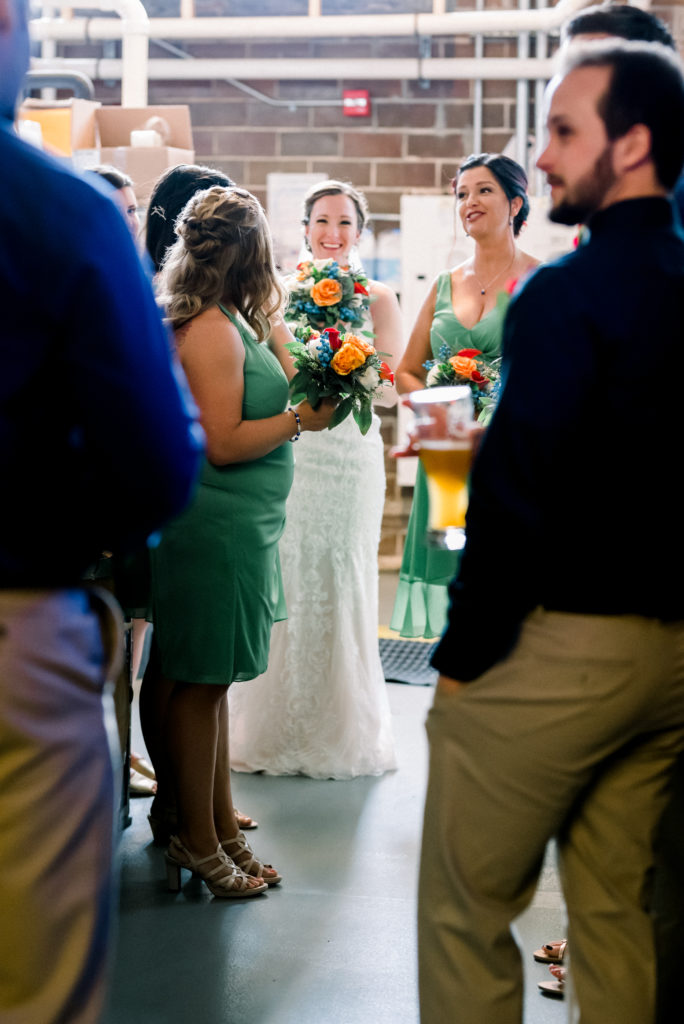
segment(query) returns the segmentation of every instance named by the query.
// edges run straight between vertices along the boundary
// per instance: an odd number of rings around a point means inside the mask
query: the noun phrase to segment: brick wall
[[[472,150],[473,88],[471,81],[311,81],[304,79],[251,81],[247,84],[281,106],[250,97],[227,80],[150,82],[149,103],[189,103],[198,160],[222,169],[265,201],[268,172],[319,172],[350,180],[365,191],[379,228],[397,226],[401,195],[406,192],[445,192],[461,158]],[[188,54],[200,57],[245,58],[357,58],[418,57],[418,40],[405,38],[227,41],[183,46]],[[502,150],[515,131],[515,82],[492,81],[484,83],[483,150]],[[397,487],[393,461],[387,458],[388,491],[381,549],[381,565],[394,566],[400,559],[411,494]],[[195,0],[198,17],[264,15],[273,17],[275,37],[278,15],[306,15],[309,0]],[[433,0],[345,0],[344,14],[430,12]],[[341,88],[369,88],[373,113],[369,118],[349,118],[342,115]],[[651,10],[669,24],[684,52],[684,10],[680,0],[655,0]],[[475,44],[468,38],[432,38],[431,55],[438,57],[473,57]],[[516,40],[501,38],[485,40],[485,57],[515,56]],[[176,16],[179,0],[144,0],[150,16]],[[120,83],[97,83],[97,95],[103,102],[120,103]],[[394,442],[395,416],[383,411],[383,434],[388,448]],[[474,0],[447,0],[446,11],[474,9]],[[485,0],[485,9],[517,8],[517,0]],[[338,0],[323,0],[323,14],[340,14]],[[91,47],[72,48],[63,52],[81,55],[100,53]],[[330,99],[330,106],[309,105],[311,100]],[[151,57],[168,56],[153,43]]]

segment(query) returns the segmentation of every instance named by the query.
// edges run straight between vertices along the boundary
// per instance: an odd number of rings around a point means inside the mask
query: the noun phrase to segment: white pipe
[[[473,129],[472,152],[477,154],[482,152],[483,148],[482,140],[483,136],[483,80],[479,77],[474,80],[473,87]],[[479,62],[483,60],[484,46],[484,40],[482,34],[476,34],[474,42],[474,51],[475,57]],[[484,5],[484,0],[476,0],[476,9],[482,12]]]
[[[561,0],[552,8],[529,10],[458,11],[444,14],[398,14],[308,17],[304,16],[262,17],[170,18],[149,18],[149,38],[176,39],[213,42],[222,39],[345,37],[357,38],[375,36],[390,37],[425,35],[429,36],[475,34],[491,35],[514,34],[524,31],[554,31],[571,15],[587,5],[588,0]],[[62,42],[121,38],[121,25],[112,19],[92,18],[74,18],[67,20],[43,18],[31,21],[31,36],[37,40],[51,38]],[[112,0],[109,8],[104,8],[105,0],[96,0],[87,6],[119,10]],[[138,5],[138,0],[121,0],[122,5]]]
[[[516,84],[516,158],[527,174],[528,160],[529,90],[529,81],[519,74]],[[529,33],[526,31],[519,34],[517,51],[518,61],[523,61],[529,57]],[[529,10],[529,0],[518,0],[520,11]]]
[[[148,60],[147,76],[152,80],[206,80],[230,78],[241,79],[295,80],[388,79],[417,80],[422,77],[431,80],[470,80],[478,77],[485,80],[538,79],[548,80],[554,73],[555,61],[551,59],[490,58],[481,60],[470,58],[428,58],[421,60],[410,58],[374,60],[362,59],[314,59],[303,61],[299,59],[227,59],[201,58],[185,60],[160,58]],[[49,68],[56,71],[77,70],[94,79],[121,79],[124,69],[122,59],[63,58],[50,61]],[[35,70],[47,69],[47,65],[35,58],[30,65]]]
[[[545,176],[536,166],[536,159],[540,152],[545,133],[544,84],[541,80],[537,80],[535,84],[535,163],[534,194],[540,196],[544,194]],[[539,32],[536,39],[536,54],[538,58],[546,58],[548,51],[548,39],[546,34]],[[538,4],[546,5],[547,0],[538,0]]]
[[[121,105],[125,107],[147,106],[148,80],[147,67],[149,56],[149,19],[141,0],[95,0],[94,6],[104,10],[112,9],[122,18],[120,22],[122,45],[122,63],[125,71],[122,75],[122,86]]]
[[[150,28],[147,14],[141,0],[87,0],[88,6],[117,13],[120,19],[95,19],[109,26],[110,33],[97,39],[122,39],[122,62],[124,70],[118,77],[122,77],[122,106],[134,107],[147,105],[148,66]],[[56,20],[46,17],[30,22],[31,34],[33,38],[42,42],[49,41],[58,42],[63,41],[60,36],[59,26],[70,25],[69,21]],[[84,41],[93,38],[88,32],[88,19],[75,19],[79,26],[74,39]],[[49,10],[54,0],[37,0],[38,4]],[[53,68],[60,63],[56,58],[49,61]]]

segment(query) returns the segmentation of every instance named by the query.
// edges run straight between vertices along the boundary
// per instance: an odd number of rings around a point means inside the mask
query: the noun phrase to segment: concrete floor
[[[345,782],[238,774],[233,781],[237,806],[260,820],[260,828],[247,836],[260,857],[277,865],[284,877],[283,886],[253,900],[215,901],[203,884],[192,878],[176,896],[166,890],[163,851],[152,846],[146,819],[149,798],[132,799],[132,824],[123,834],[120,926],[109,1010],[103,1024],[418,1024],[415,949],[415,905],[417,866],[427,755],[423,724],[432,696],[431,688],[388,683],[399,759],[399,770],[379,778],[362,778]],[[547,968],[532,961],[531,951],[547,939],[563,936],[563,906],[556,873],[549,855],[533,905],[516,923],[526,967],[525,1024],[558,1024],[566,1019],[564,1003],[542,997],[536,982],[550,978]],[[392,597],[395,577],[381,578],[381,621]],[[466,1024],[455,1010],[445,1009],[444,1024]],[[133,746],[139,750],[143,743],[134,717]]]

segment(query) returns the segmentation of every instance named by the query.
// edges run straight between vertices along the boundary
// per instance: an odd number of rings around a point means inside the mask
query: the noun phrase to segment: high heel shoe
[[[237,835],[233,838],[221,841],[221,847],[231,860],[250,877],[261,877],[270,886],[279,884],[283,879],[270,864],[263,864],[257,859],[242,832],[238,831]]]
[[[219,843],[215,853],[203,858],[194,858],[176,836],[172,836],[166,855],[167,881],[169,889],[174,892],[179,892],[181,881],[181,868],[186,869],[203,880],[213,895],[219,898],[238,898],[256,896],[261,894],[269,888],[263,879],[257,886],[251,886],[252,877],[239,868],[223,850]]]

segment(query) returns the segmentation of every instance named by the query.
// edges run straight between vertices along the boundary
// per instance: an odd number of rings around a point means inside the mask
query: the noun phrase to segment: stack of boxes
[[[158,177],[169,167],[182,163],[193,163],[195,159],[189,109],[187,105],[128,108],[102,105],[96,101],[74,98],[63,102],[25,101],[18,113],[23,135],[36,140],[42,139],[43,146],[55,155],[70,158],[75,167],[85,169],[101,164],[113,165],[131,178],[140,205],[144,207]]]

